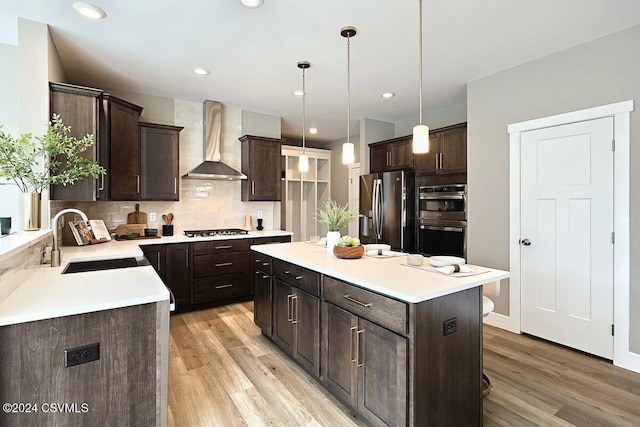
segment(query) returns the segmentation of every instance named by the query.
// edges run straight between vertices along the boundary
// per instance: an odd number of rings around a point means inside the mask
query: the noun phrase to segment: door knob
[[[521,244],[525,246],[530,246],[531,244],[531,243],[530,239],[526,239],[526,238],[522,240],[521,239]]]

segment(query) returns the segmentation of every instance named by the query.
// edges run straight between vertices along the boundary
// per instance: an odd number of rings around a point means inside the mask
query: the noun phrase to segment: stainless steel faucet
[[[54,216],[51,222],[51,226],[53,231],[53,248],[51,252],[51,266],[56,267],[60,266],[61,262],[61,253],[58,246],[58,231],[57,222],[60,217],[66,213],[76,213],[80,215],[84,221],[89,221],[85,213],[77,209],[72,208],[68,208],[60,211]]]

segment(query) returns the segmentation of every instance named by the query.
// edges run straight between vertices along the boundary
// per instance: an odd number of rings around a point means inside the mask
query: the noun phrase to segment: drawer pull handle
[[[290,274],[290,271],[286,270],[288,271],[284,271],[284,274]]]
[[[373,305],[371,304],[373,303],[364,303],[353,298],[349,295],[344,295],[344,297],[343,298],[349,301],[357,304],[363,307],[367,308]]]
[[[225,245],[221,246],[217,246],[213,248],[216,250],[221,249],[227,249],[232,248],[232,245]]]
[[[263,275],[262,278],[265,279],[269,278],[271,276],[267,275]]]
[[[228,266],[232,265],[232,262],[227,262],[223,263],[219,263],[215,264],[215,267],[221,267]]]
[[[234,286],[231,284],[224,284],[226,285],[221,285],[215,286],[215,289],[219,289],[228,288]]]
[[[261,265],[265,266],[269,266],[269,263],[267,262],[265,262]]]
[[[258,259],[255,260],[256,263],[260,263],[262,261]]]
[[[296,280],[300,280],[304,277],[302,276],[296,276],[295,278]]]

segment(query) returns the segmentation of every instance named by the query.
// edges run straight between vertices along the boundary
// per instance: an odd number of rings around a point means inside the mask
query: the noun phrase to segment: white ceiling
[[[351,41],[352,79],[352,134],[358,133],[358,119],[364,117],[393,122],[414,116],[418,122],[418,0],[266,0],[260,9],[247,9],[237,0],[96,0],[92,2],[106,11],[108,18],[97,22],[88,21],[77,14],[68,0],[3,0],[0,10],[0,43],[17,44],[17,16],[48,24],[68,77],[73,83],[112,88],[160,96],[198,101],[209,99],[246,110],[283,116],[283,136],[301,137],[301,98],[292,96],[294,90],[301,88],[301,72],[296,65],[299,60],[310,60],[311,68],[307,72],[307,125],[317,127],[320,133],[311,139],[328,142],[346,136],[346,40],[338,34],[341,27],[353,24],[359,32]],[[466,103],[466,82],[590,41],[640,23],[640,0],[424,0],[424,99],[426,112]],[[192,69],[199,66],[209,69],[212,74],[204,77],[193,75]],[[386,91],[396,92],[396,97],[384,100],[379,96]]]

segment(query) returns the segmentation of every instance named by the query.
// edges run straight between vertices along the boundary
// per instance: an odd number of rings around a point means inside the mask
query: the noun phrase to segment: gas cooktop
[[[234,228],[230,228],[228,229],[213,229],[191,230],[185,230],[184,233],[187,237],[207,237],[216,236],[239,235],[248,234],[248,231],[242,229]]]

